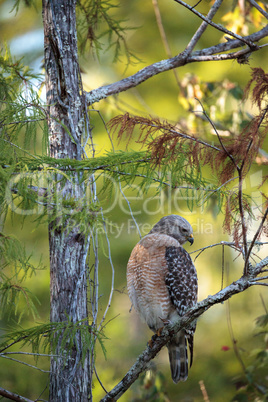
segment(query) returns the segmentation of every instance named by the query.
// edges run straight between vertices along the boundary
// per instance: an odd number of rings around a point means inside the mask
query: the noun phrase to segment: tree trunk
[[[56,158],[66,158],[81,159],[81,139],[83,127],[84,106],[77,52],[76,22],[75,1],[69,0],[43,0],[43,17],[45,41],[45,62],[50,156]],[[51,191],[53,202],[47,209],[53,218],[49,225],[50,269],[51,311],[50,316],[51,322],[71,321],[75,323],[88,317],[87,306],[87,275],[86,260],[89,244],[89,238],[80,232],[79,223],[75,222],[70,205],[77,205],[76,202],[82,199],[84,192],[83,186],[80,182],[78,173],[73,173],[72,179],[68,180],[62,175],[56,174],[52,177],[54,181]],[[91,381],[90,374],[90,354],[88,350],[82,366],[82,346],[81,335],[77,331],[75,344],[72,348],[67,359],[57,358],[51,358],[50,391],[50,401],[85,401],[89,399]],[[62,336],[58,342],[56,354],[63,355],[60,344]],[[80,325],[88,325],[87,321]]]

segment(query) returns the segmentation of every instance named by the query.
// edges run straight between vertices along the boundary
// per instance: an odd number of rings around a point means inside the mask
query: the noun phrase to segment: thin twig
[[[223,288],[224,280],[224,276],[225,260],[224,245],[222,245],[222,269],[221,284],[221,291]]]
[[[244,58],[249,57],[253,51],[259,50],[267,46],[268,46],[268,44],[263,44],[265,45],[260,45],[258,49],[254,50],[251,49],[247,47],[247,48],[239,50],[234,52],[226,53],[214,54],[210,52],[206,54],[202,54],[202,51],[197,51],[195,52],[187,58],[187,62],[190,63],[196,62],[213,61],[237,60],[241,64],[243,64],[240,60]]]
[[[169,59],[170,57],[171,59],[172,55],[171,51],[168,41],[163,24],[161,15],[160,10],[158,4],[158,0],[152,0],[152,3],[153,5],[156,18],[156,20],[158,28],[165,50],[166,53]],[[181,91],[182,89],[176,69],[172,69],[177,84],[180,89]]]
[[[187,54],[190,54],[194,48],[200,38],[205,31],[208,25],[208,22],[203,21],[198,29],[192,37],[190,41],[185,50]],[[214,4],[212,6],[207,15],[207,19],[211,21],[212,19],[215,15],[221,5],[223,1],[224,0],[216,0]],[[192,11],[195,6],[191,8]]]
[[[30,337],[28,336],[30,335],[26,335],[21,337],[20,338],[15,340],[9,344],[6,345],[0,349],[0,354],[4,353],[3,352],[17,343],[18,343]]]
[[[142,238],[138,223],[137,222],[135,218],[129,201],[125,195],[122,188],[121,184],[120,177],[118,177],[118,181],[120,193],[122,194],[128,205],[128,206],[132,219],[134,222],[140,237],[140,239]],[[114,153],[115,151],[114,145],[113,143],[110,132],[101,114],[100,115],[101,117],[103,122],[109,139],[113,150]],[[118,167],[117,166],[116,171],[118,171]]]
[[[48,370],[44,370],[30,364],[19,360],[17,359],[12,358],[3,354],[0,354],[0,357],[5,358],[12,361],[25,365],[31,368],[35,369],[44,373],[50,373],[50,371]]]
[[[189,252],[189,254],[193,254],[194,253],[199,252],[197,256],[196,255],[195,260],[199,257],[201,253],[210,248],[222,245],[228,246],[234,249],[240,253],[241,253],[241,247],[234,242],[221,241],[221,242],[210,245],[193,251]],[[257,242],[255,241],[254,245],[258,245],[260,246],[268,244],[268,242]],[[250,240],[247,244],[251,244]],[[265,270],[261,271],[264,272]]]
[[[216,189],[210,190],[208,190],[212,192],[212,193],[207,195],[208,196],[203,199],[203,203],[205,203],[210,196],[214,194],[213,193],[214,193],[218,191],[223,187],[225,186],[230,182],[235,180],[239,178],[240,177],[236,176],[228,180],[221,185]]]
[[[247,145],[247,150],[246,150],[244,158],[240,167],[241,171],[241,173],[243,169],[247,159],[248,154],[253,143],[253,139],[252,138],[249,142],[248,147]],[[264,109],[262,114],[260,118],[259,119],[258,124],[256,129],[256,133],[258,131],[268,111],[268,104],[265,109]],[[243,173],[244,175],[245,177],[245,173]]]
[[[255,277],[254,282],[256,281],[260,281],[268,279],[268,276],[261,276],[263,277],[256,278]]]
[[[242,171],[248,158],[248,154],[253,143],[253,140],[252,137],[248,144],[244,157],[244,158],[239,169],[241,170],[241,174],[243,173],[243,176],[247,175],[246,174],[246,173]],[[256,129],[256,131],[257,133],[268,111],[268,107],[267,105],[263,112],[258,122],[258,125]]]
[[[195,8],[204,0],[198,0],[197,3],[192,6],[191,9]]]
[[[210,118],[205,109],[203,106],[202,102],[197,98],[194,98],[198,101],[202,108],[203,112],[208,121],[211,125],[218,139],[223,150],[232,162],[237,169],[237,165],[233,157],[226,148],[222,141],[221,136],[220,136],[218,131],[214,123]]]
[[[253,247],[261,231],[268,214],[268,207],[267,207],[265,212],[263,216],[260,224],[254,236],[248,251],[248,255],[247,253],[245,261],[245,267],[247,263],[248,265],[249,258]]]
[[[203,380],[200,380],[199,383],[200,389],[202,393],[203,397],[203,400],[206,402],[210,402],[207,391],[206,392],[206,388]]]
[[[19,124],[35,122],[42,121],[46,121],[46,119],[45,118],[41,118],[39,119],[35,119],[23,120],[15,121],[7,123],[0,123],[0,127],[2,126],[15,125]]]
[[[248,0],[249,3],[259,11],[262,15],[268,19],[268,13],[261,7],[260,6],[255,0]]]
[[[263,286],[268,286],[268,283],[263,283],[252,281],[249,283],[252,285],[256,285],[254,286],[258,285]]]
[[[93,280],[90,280],[90,274],[91,273],[87,272],[88,278],[90,282],[91,290],[90,296],[91,300],[91,312],[93,319],[91,326],[97,328],[98,309],[99,295],[99,269],[98,246],[98,236],[97,231],[93,229],[90,234],[92,241],[92,246],[95,260],[94,265]],[[92,158],[95,158],[95,149],[92,132],[90,124],[89,115],[87,108],[87,104],[84,91],[83,92],[84,111],[85,123],[85,132],[86,134],[83,148],[82,148],[86,158],[89,158],[85,149],[89,139],[91,143],[91,153]],[[93,172],[89,178],[90,189],[93,204],[98,202],[96,180]],[[96,342],[97,336],[96,334],[93,339],[93,347],[89,350],[90,358],[90,378],[92,379],[93,375],[93,371],[95,366],[95,361],[94,346]],[[89,390],[89,399],[92,400],[92,382],[91,380]],[[81,89],[82,87],[82,79],[80,75]]]
[[[21,402],[34,402],[34,401],[24,397],[18,394],[16,394],[1,387],[0,388],[0,394],[1,396],[14,401]]]
[[[237,166],[238,175],[239,173],[238,193],[238,199],[240,216],[242,229],[243,244],[244,252],[245,263],[244,268],[244,275],[247,275],[248,271],[248,262],[247,258],[248,254],[247,247],[247,228],[245,218],[243,202],[243,177],[242,170],[238,167]]]
[[[263,270],[264,267],[268,265],[268,256],[267,256],[258,263],[257,264],[255,267],[255,269],[256,275],[257,275],[264,272],[268,272],[268,270]]]
[[[132,219],[134,222],[138,232],[140,239],[142,238],[139,226],[135,218],[132,210],[131,205],[129,201],[125,195],[122,189],[121,183],[119,179],[118,184],[119,182],[119,189],[124,198],[127,203]]]
[[[1,140],[8,143],[12,146],[16,148],[17,148],[23,152],[27,154],[33,158],[34,158],[38,160],[39,158],[25,150],[19,146],[15,144],[10,141],[3,139],[5,138],[0,138],[0,140]]]
[[[108,247],[108,255],[112,272],[111,285],[111,287],[108,302],[102,318],[98,327],[98,329],[99,331],[105,319],[109,309],[111,305],[114,289],[114,283],[115,271],[112,259],[110,243],[106,227],[106,224],[104,218],[103,213],[101,210],[103,220],[103,224],[106,240]]]
[[[244,174],[243,169],[247,160],[248,160],[248,155],[253,142],[253,139],[251,139],[248,144],[247,148],[245,152],[244,158],[242,162],[240,168],[239,166],[239,170],[241,170],[241,174],[243,171],[243,176],[245,176],[245,172]]]
[[[209,248],[215,247],[221,245],[221,246],[225,245],[235,249],[235,250],[239,251],[235,243],[233,242],[228,242],[222,241],[218,243],[217,243],[198,249],[194,251],[189,252],[189,254],[193,254],[194,253],[199,252],[197,256],[196,255],[195,260],[199,257],[202,252]]]
[[[230,306],[230,300],[227,300],[226,307],[227,320],[229,332],[231,339],[233,347],[234,352],[237,359],[244,373],[246,372],[246,367],[242,359],[237,345],[237,341],[234,336],[234,334],[231,317]]]
[[[46,400],[42,399],[41,398],[41,397],[48,387],[49,385],[49,379],[48,377],[46,384],[43,389],[40,393],[38,397],[36,398],[35,402],[39,401],[46,402],[47,402]]]
[[[220,31],[233,37],[243,42],[253,49],[257,47],[258,46],[251,41],[231,31],[225,28],[221,25],[214,23],[208,18],[204,16],[204,15],[193,8],[183,1],[181,0],[173,0],[176,2],[180,4],[192,12],[208,24]]]
[[[53,357],[58,358],[56,357],[61,357],[61,355],[47,354],[37,353],[27,352],[17,351],[15,352],[4,352],[0,353],[0,358],[3,355],[19,354],[24,355],[36,356],[39,357],[39,356],[44,357]]]
[[[105,392],[105,393],[109,393],[108,392],[103,385],[98,375],[95,365],[94,366],[94,371],[97,379],[102,388]]]

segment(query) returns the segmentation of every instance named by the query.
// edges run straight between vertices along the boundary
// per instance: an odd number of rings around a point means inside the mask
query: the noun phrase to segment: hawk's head
[[[182,217],[178,215],[169,215],[161,218],[159,222],[155,224],[149,234],[155,233],[159,233],[168,235],[176,239],[182,245],[188,240],[192,246],[194,240],[193,235],[193,231],[192,227],[188,221]]]

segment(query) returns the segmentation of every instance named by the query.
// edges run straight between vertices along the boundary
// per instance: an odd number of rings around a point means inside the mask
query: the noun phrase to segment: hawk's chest
[[[154,235],[149,235],[144,238],[134,249],[129,259],[127,271],[128,292],[132,303],[137,311],[142,317],[152,330],[156,330],[164,325],[161,319],[168,319],[175,309],[170,299],[169,293],[165,282],[165,278],[168,272],[168,266],[165,256],[166,250],[166,246],[165,242],[159,243],[159,238],[155,242]]]

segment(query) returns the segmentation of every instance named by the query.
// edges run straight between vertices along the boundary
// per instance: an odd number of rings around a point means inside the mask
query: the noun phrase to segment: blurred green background
[[[174,385],[170,376],[167,350],[163,349],[152,364],[152,373],[145,375],[121,398],[122,402],[146,400],[146,393],[152,392],[151,384],[156,372],[156,395],[154,401],[203,401],[202,383],[206,390],[210,401],[220,402],[232,400],[237,386],[243,376],[243,370],[233,350],[232,335],[235,340],[245,365],[253,366],[255,349],[263,348],[263,337],[256,336],[255,318],[265,313],[263,302],[267,304],[267,290],[259,286],[233,297],[230,302],[215,306],[208,311],[199,319],[195,339],[194,361],[187,382]],[[136,315],[135,311],[129,312],[131,306],[126,292],[126,266],[131,251],[139,237],[124,197],[114,188],[112,196],[104,191],[100,196],[106,209],[105,216],[114,226],[108,227],[113,262],[115,269],[115,290],[105,329],[107,357],[97,345],[96,370],[105,388],[109,390],[121,379],[145,347],[152,334]],[[167,57],[159,34],[151,1],[131,1],[121,0],[118,8],[111,11],[126,21],[126,26],[133,28],[127,32],[127,44],[139,59],[127,66],[125,55],[113,63],[113,49],[104,51],[99,58],[87,50],[80,60],[84,87],[87,91],[121,79],[152,63]],[[139,191],[139,200],[135,188],[126,190],[125,195],[129,198],[133,212],[144,236],[162,216],[174,213],[184,216],[193,225],[195,242],[192,247],[185,245],[188,252],[231,238],[222,230],[223,214],[216,214],[216,206],[210,203],[208,207],[195,207],[190,211],[186,201],[175,192],[163,191],[156,196],[156,187],[152,186],[147,193]],[[189,122],[191,115],[178,100],[179,91],[173,72],[171,71],[152,78],[134,89],[94,105],[101,113],[106,123],[115,115],[126,111],[145,116],[157,116],[175,122],[182,118]],[[36,71],[42,72],[43,44],[41,5],[39,1],[31,8],[21,5],[17,12],[11,10],[15,3],[11,1],[0,1],[0,43],[7,42],[13,54],[22,57]],[[41,254],[46,267],[27,280],[26,285],[38,298],[36,323],[49,321],[49,259],[47,226],[43,224],[36,228],[35,216],[25,217],[16,214],[12,220],[8,219],[4,232],[14,235],[24,243],[34,262],[38,263]],[[32,399],[48,397],[48,358],[40,357],[37,363],[27,355],[20,359],[29,364],[38,366],[43,372],[7,359],[2,358],[0,365],[0,386]],[[203,252],[195,261],[199,279],[199,300],[220,290],[223,282],[224,286],[240,277],[242,263],[235,253],[225,249],[225,269],[222,273],[222,247],[214,247]],[[241,65],[234,61],[195,63],[181,68],[177,71],[180,81],[192,74],[198,75],[200,81],[223,82],[229,80],[244,87],[250,78],[251,68],[259,66],[267,70],[267,50],[262,50],[251,55],[249,64]],[[173,56],[182,51],[199,25],[200,20],[174,2],[161,0],[159,4],[164,25]],[[111,285],[111,272],[105,236],[100,235],[100,316],[106,307]],[[112,148],[99,114],[92,110],[91,119],[94,128],[93,133],[97,156]],[[258,194],[258,186],[267,173],[267,167],[255,165],[247,181],[246,192]],[[221,40],[221,35],[209,27],[198,45],[198,49],[216,44]],[[97,402],[105,393],[95,378],[93,394]],[[25,315],[20,323],[25,329],[33,324],[33,316]],[[1,329],[12,327],[13,318],[1,322]],[[199,11],[206,13],[210,4],[205,0],[199,7]],[[115,149],[125,149],[125,143],[118,144],[114,136]],[[141,149],[133,140],[130,144],[130,149]],[[210,101],[216,105],[218,100],[211,95]],[[40,154],[42,140],[40,132]],[[199,253],[192,253],[193,259]],[[265,257],[263,250],[259,256]]]

